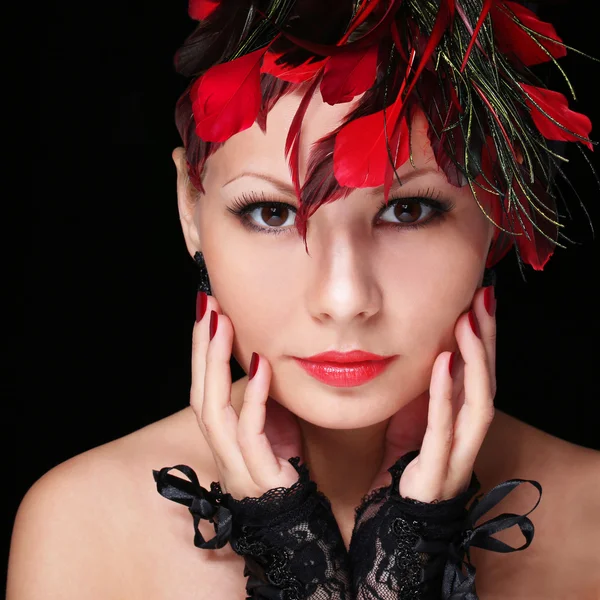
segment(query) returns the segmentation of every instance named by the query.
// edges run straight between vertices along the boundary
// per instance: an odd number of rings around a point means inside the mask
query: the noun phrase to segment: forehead
[[[268,114],[265,134],[256,123],[249,128],[233,136],[222,145],[207,161],[207,176],[226,182],[243,171],[258,171],[286,181],[291,181],[290,171],[285,154],[286,139],[291,125],[302,98],[303,91],[296,91],[281,97]],[[360,95],[351,102],[332,106],[324,102],[318,89],[310,102],[302,123],[299,155],[300,179],[303,184],[311,148],[315,143],[341,125],[344,119],[355,107]],[[414,167],[409,161],[397,169],[400,179],[416,169],[438,169],[429,141],[427,120],[422,113],[416,112],[411,121],[411,143]]]

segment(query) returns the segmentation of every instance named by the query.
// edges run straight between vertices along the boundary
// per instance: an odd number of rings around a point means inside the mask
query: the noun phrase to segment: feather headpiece
[[[203,192],[201,174],[207,158],[226,140],[256,122],[265,132],[267,114],[281,96],[302,86],[303,96],[289,129],[285,149],[299,202],[296,225],[306,243],[306,221],[320,205],[346,196],[355,188],[383,186],[386,202],[394,178],[401,182],[395,169],[411,158],[410,137],[411,116],[417,108],[426,116],[430,141],[438,163],[454,186],[468,184],[483,213],[497,227],[486,265],[494,266],[514,244],[520,263],[542,270],[561,238],[570,241],[561,231],[556,200],[563,199],[555,177],[565,177],[561,164],[566,161],[551,141],[574,142],[593,150],[590,119],[570,109],[566,96],[546,88],[531,67],[550,61],[566,76],[557,61],[569,51],[551,24],[541,21],[533,11],[512,0],[263,0],[190,0],[189,15],[200,23],[176,55],[177,71],[194,79],[178,103],[176,120],[186,148],[190,179]],[[325,102],[334,105],[360,97],[341,125],[314,144],[310,152],[305,183],[300,187],[298,162],[302,119],[317,88]],[[478,201],[478,191],[483,189],[498,197],[488,213]]]

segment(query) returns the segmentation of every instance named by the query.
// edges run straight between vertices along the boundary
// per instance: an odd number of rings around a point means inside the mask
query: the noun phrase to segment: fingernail
[[[196,301],[196,323],[200,321],[203,317],[205,313],[207,306],[207,293],[200,291],[198,291]]]
[[[259,364],[259,355],[255,352],[253,352],[251,359],[249,370],[249,381],[253,378],[257,371]]]
[[[218,322],[218,313],[212,309],[210,318],[209,335],[209,339],[212,340],[217,330]]]
[[[456,352],[452,352],[450,357],[448,366],[450,375],[451,377],[453,374],[453,368],[455,357]]]
[[[484,305],[487,311],[490,316],[495,316],[496,307],[495,290],[494,286],[487,286],[484,291]]]
[[[475,314],[473,310],[469,310],[469,322],[473,332],[480,340],[481,338],[479,330],[479,325],[476,318]]]

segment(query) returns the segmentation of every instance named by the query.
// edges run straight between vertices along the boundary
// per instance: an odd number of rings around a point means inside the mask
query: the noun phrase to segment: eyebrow
[[[227,181],[222,187],[224,187],[237,180],[244,177],[252,177],[261,179],[271,184],[281,192],[286,194],[295,196],[295,190],[294,186],[269,174],[252,171],[243,171]],[[405,183],[413,179],[429,173],[438,173],[440,169],[436,168],[429,168],[417,169],[401,178],[401,182]],[[385,186],[381,185],[372,189],[369,195],[372,196],[382,194]],[[391,188],[398,187],[397,181],[394,177]]]
[[[252,177],[262,179],[270,183],[281,192],[291,195],[295,195],[295,189],[293,185],[264,173],[249,171],[245,171],[228,180],[222,187],[224,187],[237,180],[244,177]]]

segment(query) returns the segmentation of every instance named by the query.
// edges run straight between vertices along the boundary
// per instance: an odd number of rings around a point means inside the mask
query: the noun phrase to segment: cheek
[[[460,315],[469,309],[483,271],[487,252],[488,236],[487,229],[475,215],[470,221],[471,227],[459,225],[444,228],[444,223],[437,231],[427,235],[427,241],[419,237],[420,230],[399,249],[380,263],[378,279],[383,282],[388,308],[399,345],[399,350],[420,363],[432,362],[441,351],[455,348],[454,328]]]
[[[288,242],[264,239],[268,234],[248,234],[230,227],[222,239],[211,238],[204,243],[206,260],[210,267],[211,288],[222,310],[232,321],[235,333],[233,355],[243,367],[248,367],[252,352],[258,350],[265,355],[278,354],[281,335],[293,325],[294,313],[298,319],[298,306],[303,297],[300,289],[303,283],[303,276],[297,269],[290,266],[291,253],[304,251],[303,247],[297,251],[282,247]],[[222,240],[227,238],[227,244],[223,244]]]

